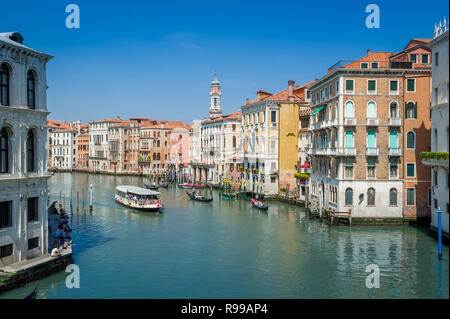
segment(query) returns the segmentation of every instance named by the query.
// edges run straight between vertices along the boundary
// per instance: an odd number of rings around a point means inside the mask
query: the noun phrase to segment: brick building
[[[414,39],[399,53],[368,51],[366,56],[356,61],[343,61],[332,66],[327,74],[311,86],[311,118],[312,146],[310,150],[312,170],[310,199],[313,206],[338,211],[351,211],[353,217],[408,218],[426,217],[429,213],[427,202],[429,182],[429,169],[424,169],[418,159],[418,154],[429,146],[428,140],[430,123],[428,107],[430,102],[430,57],[426,47],[427,40]],[[416,134],[425,138],[418,141]]]

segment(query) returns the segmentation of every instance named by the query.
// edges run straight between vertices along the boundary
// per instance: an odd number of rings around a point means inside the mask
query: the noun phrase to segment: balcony
[[[402,123],[401,118],[389,118],[388,125],[391,126],[401,126]]]
[[[344,125],[349,126],[355,126],[356,124],[356,118],[345,118],[344,121]]]
[[[346,147],[342,148],[336,148],[336,154],[338,155],[349,156],[356,155],[356,148],[352,147]]]
[[[389,146],[388,151],[389,156],[401,156],[401,148],[396,148],[390,147]]]
[[[376,147],[367,147],[366,150],[366,155],[371,156],[378,156],[379,152],[379,149]]]
[[[338,126],[338,119],[336,118],[332,120],[329,120],[329,125],[332,126]]]
[[[367,126],[378,126],[378,118],[367,118],[366,120]]]

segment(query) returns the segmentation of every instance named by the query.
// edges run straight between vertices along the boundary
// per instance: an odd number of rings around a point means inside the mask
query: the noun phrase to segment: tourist
[[[57,247],[53,247],[52,251],[51,252],[51,257],[56,257],[60,255],[60,253]]]

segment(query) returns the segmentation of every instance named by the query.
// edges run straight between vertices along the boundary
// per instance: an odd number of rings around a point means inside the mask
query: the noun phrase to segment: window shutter
[[[408,118],[407,107],[407,102],[405,102],[405,118]]]
[[[417,118],[417,101],[414,105],[414,118],[418,119]]]

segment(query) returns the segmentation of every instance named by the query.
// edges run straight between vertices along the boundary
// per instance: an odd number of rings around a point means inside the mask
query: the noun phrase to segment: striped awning
[[[311,115],[312,116],[313,116],[319,112],[321,111],[319,110],[322,110],[325,106],[326,108],[326,104],[324,105],[323,105],[317,108]]]

